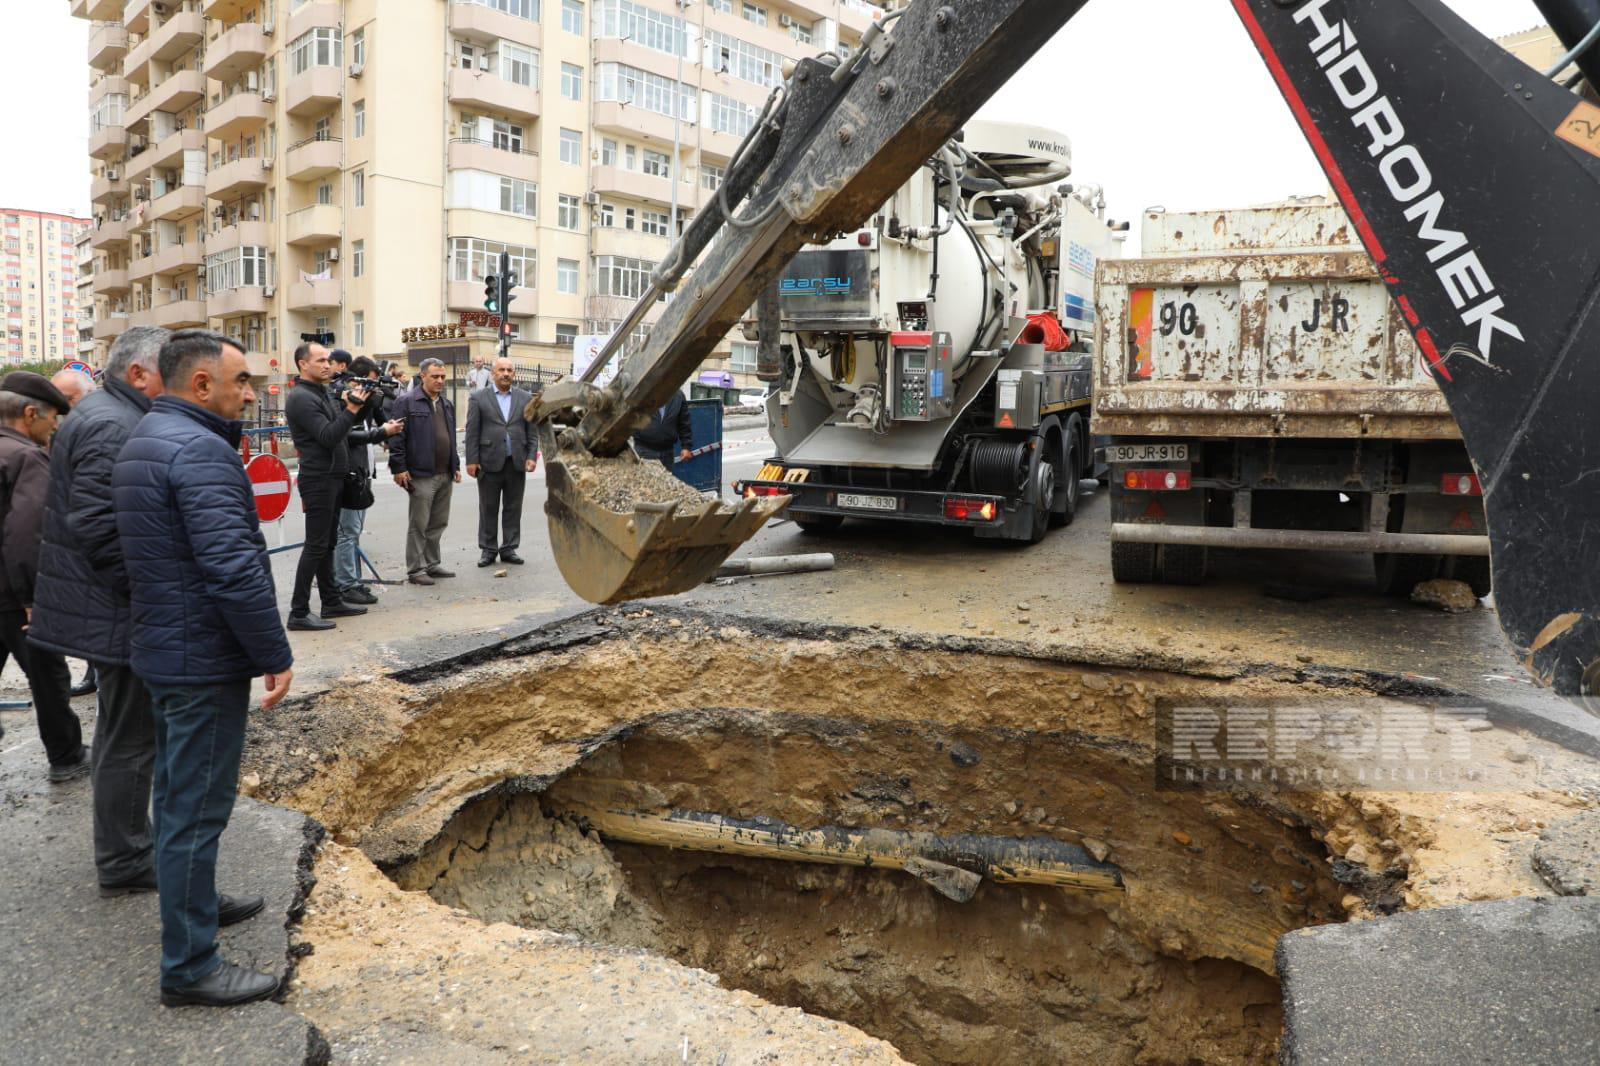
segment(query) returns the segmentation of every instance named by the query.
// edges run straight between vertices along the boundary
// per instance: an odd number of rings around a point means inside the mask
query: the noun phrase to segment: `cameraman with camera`
[[[367,390],[353,386],[337,391],[331,386],[336,373],[327,348],[317,343],[304,343],[295,349],[294,357],[298,373],[285,404],[286,419],[299,457],[299,491],[305,513],[304,545],[297,568],[287,625],[290,630],[318,631],[335,628],[331,619],[366,614],[366,608],[344,602],[334,582],[332,552],[338,529],[340,508],[350,467],[348,439],[371,395]],[[310,593],[313,577],[318,584],[322,608],[320,617],[310,612]]]
[[[375,605],[378,599],[360,580],[359,540],[364,528],[364,516],[373,501],[371,486],[374,474],[373,448],[403,430],[403,420],[386,420],[385,403],[398,392],[395,383],[380,376],[380,369],[374,361],[364,356],[351,359],[349,352],[336,350],[330,354],[334,365],[347,368],[334,377],[335,390],[355,384],[372,390],[347,441],[350,451],[349,487],[339,512],[337,541],[333,553],[334,582],[342,601],[348,604]]]

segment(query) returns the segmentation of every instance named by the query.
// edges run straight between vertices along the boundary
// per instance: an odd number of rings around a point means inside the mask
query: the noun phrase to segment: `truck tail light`
[[[745,487],[744,498],[776,497],[788,494],[782,489],[768,486],[752,486]]]
[[[1441,480],[1441,491],[1443,495],[1458,496],[1483,496],[1482,488],[1478,477],[1474,474],[1445,474]]]
[[[1146,491],[1183,491],[1191,489],[1191,474],[1187,471],[1148,469],[1126,470],[1123,480],[1124,487],[1129,490]]]
[[[995,501],[952,497],[944,500],[944,513],[946,518],[959,521],[991,522],[999,516],[999,509]]]

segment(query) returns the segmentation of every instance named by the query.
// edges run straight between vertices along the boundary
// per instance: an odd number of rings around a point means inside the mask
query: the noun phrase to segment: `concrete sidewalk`
[[[232,1009],[164,1008],[159,1004],[159,918],[155,894],[101,900],[92,859],[90,791],[87,779],[53,787],[46,782],[45,760],[37,744],[16,745],[33,728],[11,716],[0,767],[0,932],[0,973],[5,974],[5,991],[0,994],[0,1064],[137,1063],[321,1064],[327,1061],[327,1044],[310,1024],[274,1001]],[[284,976],[291,967],[286,923],[305,895],[312,856],[312,823],[300,814],[242,799],[222,840],[218,882],[225,891],[265,895],[266,911],[222,933],[222,951],[230,960]]]

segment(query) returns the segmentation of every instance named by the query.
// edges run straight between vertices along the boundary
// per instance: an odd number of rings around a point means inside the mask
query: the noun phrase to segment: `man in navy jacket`
[[[113,476],[113,499],[131,595],[130,665],[150,690],[156,727],[153,831],[162,928],[161,997],[163,1004],[227,1006],[265,998],[277,990],[277,978],[226,962],[217,951],[220,900],[214,886],[218,843],[236,799],[251,683],[257,675],[265,680],[264,710],[281,700],[291,684],[292,653],[278,611],[265,540],[260,531],[253,494],[238,454],[243,407],[254,400],[246,357],[224,334],[194,329],[176,332],[162,348],[159,363],[165,394],[155,399],[120,454]],[[244,903],[239,921],[262,908],[259,897]]]

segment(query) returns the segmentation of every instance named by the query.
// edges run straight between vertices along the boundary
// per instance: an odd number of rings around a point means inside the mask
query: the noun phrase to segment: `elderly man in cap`
[[[25,671],[31,691],[40,735],[50,765],[49,780],[56,784],[89,774],[89,754],[82,742],[81,726],[69,705],[70,676],[63,655],[27,644],[26,635],[31,619],[49,480],[48,448],[60,417],[70,410],[68,399],[43,376],[18,370],[0,379],[0,557],[0,640]]]
[[[87,660],[100,679],[101,691],[92,752],[94,854],[102,897],[156,891],[149,810],[155,759],[155,729],[149,692],[130,667],[131,612],[130,587],[112,500],[112,476],[120,450],[163,389],[158,358],[170,332],[160,327],[136,326],[121,333],[109,352],[103,388],[75,406],[50,448],[50,483],[33,616],[28,638],[33,646]]]

